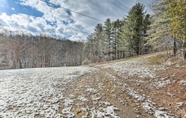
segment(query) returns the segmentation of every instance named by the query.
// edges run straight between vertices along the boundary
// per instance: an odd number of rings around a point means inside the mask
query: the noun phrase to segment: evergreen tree
[[[186,24],[185,17],[186,19],[186,14],[185,9],[186,11],[186,5],[185,7],[186,1],[184,0],[177,0],[179,1],[172,0],[169,5],[169,9],[170,7],[169,12],[170,20],[170,24],[172,28],[172,30],[171,34],[175,37],[182,40],[184,42],[186,41],[185,36],[186,38]]]
[[[144,32],[144,36],[147,37],[148,36],[147,31],[148,29],[149,31],[149,27],[151,23],[150,18],[150,14],[146,14],[148,15],[145,15],[145,17],[143,21]]]
[[[148,40],[148,35],[149,35],[147,31],[150,30],[151,18],[150,14],[147,14],[144,19],[143,24],[144,30],[143,28],[144,32],[144,44],[145,44],[143,52],[146,53],[148,53],[150,51],[151,47],[151,45],[146,45],[146,44]]]
[[[149,14],[145,15],[144,11],[144,7],[142,4],[138,3],[129,11],[127,18],[125,18],[122,21],[118,19],[118,20],[112,22],[109,18],[105,21],[103,27],[100,23],[95,27],[95,31],[90,35],[88,36],[87,41],[84,48],[84,52],[87,58],[86,61],[91,62],[96,62],[108,60],[111,60],[119,58],[123,58],[129,54],[129,56],[132,56],[135,52],[135,56],[136,55],[142,54],[145,41],[144,38],[148,36],[147,33],[148,28],[149,30],[150,20],[150,16]]]
[[[105,24],[104,29],[104,30],[107,36],[108,48],[108,53],[109,61],[111,59],[111,55],[112,41],[112,37],[111,39],[112,31],[112,24],[110,19],[109,18],[105,21],[104,26]]]
[[[107,37],[106,33],[103,29],[103,28],[102,24],[97,24],[97,26],[95,28],[94,33],[93,33],[87,37],[87,42],[84,47],[84,53],[86,57],[86,58],[84,63],[88,63],[97,62],[108,60],[108,48]]]
[[[126,46],[130,49],[132,49],[137,55],[141,54],[142,49],[143,45],[144,28],[143,27],[144,10],[144,6],[142,4],[138,3],[136,5],[132,7],[132,8],[129,12],[127,17],[124,21],[124,25],[125,24],[122,28],[122,30],[121,35],[122,39],[127,40],[124,42],[127,42]]]
[[[152,7],[153,12],[155,13],[153,17],[153,23],[151,25],[151,29],[149,31],[149,39],[147,43],[148,44],[153,45],[155,49],[160,49],[161,47],[166,48],[169,50],[169,47],[171,47],[171,43],[169,42],[173,42],[173,54],[176,55],[176,43],[177,39],[173,36],[174,37],[170,37],[172,36],[172,30],[173,30],[170,24],[171,18],[170,13],[169,15],[170,6],[169,8],[170,2],[170,0],[157,0],[157,1]]]
[[[113,47],[114,53],[113,51],[114,57],[114,59],[117,59],[118,57],[118,52],[119,52],[118,50],[119,46],[118,48],[119,44],[119,39],[120,41],[119,33],[121,30],[122,24],[123,26],[122,22],[123,21],[121,21],[118,19],[112,23],[113,25]]]

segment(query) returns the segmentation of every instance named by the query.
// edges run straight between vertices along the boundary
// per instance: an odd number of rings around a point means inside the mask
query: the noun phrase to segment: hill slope
[[[185,77],[186,68],[184,67],[169,66],[161,64],[152,64],[152,59],[159,57],[159,53],[156,54],[143,56],[100,64],[93,64],[91,68],[87,66],[75,67],[49,68],[45,68],[14,70],[6,70],[0,71],[0,117],[6,118],[7,117],[31,117],[39,118],[54,117],[58,118],[63,117],[88,118],[92,117],[125,118],[155,118],[153,117],[162,118],[186,117],[186,81]]]

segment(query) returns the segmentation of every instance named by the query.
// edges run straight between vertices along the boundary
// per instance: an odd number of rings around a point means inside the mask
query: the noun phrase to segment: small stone
[[[136,103],[136,106],[140,106],[140,103]]]
[[[161,107],[158,109],[161,111],[167,111],[167,108]]]
[[[139,111],[134,112],[139,115],[143,114]]]
[[[80,109],[77,113],[78,114],[82,112]]]
[[[139,118],[141,116],[137,115],[136,118]]]

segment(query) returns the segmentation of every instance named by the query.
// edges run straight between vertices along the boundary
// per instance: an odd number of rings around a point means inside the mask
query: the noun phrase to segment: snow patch
[[[64,105],[67,106],[72,105],[74,102],[72,99],[68,98],[67,97],[64,101]]]
[[[91,109],[92,117],[93,118],[97,117],[98,118],[108,118],[106,117],[111,116],[113,118],[119,118],[115,112],[115,111],[119,110],[119,109],[113,106],[108,106],[105,108],[100,107],[97,111],[95,108],[93,108]]]
[[[86,98],[82,96],[78,96],[78,100],[82,101],[85,102],[83,101],[88,101],[88,99],[86,99]]]
[[[155,78],[156,76],[156,75],[154,71],[155,70],[150,69],[149,67],[145,66],[144,62],[140,60],[141,61],[137,60],[129,60],[127,61],[114,63],[108,64],[106,65],[105,63],[104,68],[111,68],[115,71],[121,74],[124,74],[130,76],[128,77],[133,76],[137,76],[141,78]]]
[[[74,117],[74,113],[72,111],[71,113],[71,108],[73,107],[66,107],[68,108],[64,108],[62,111],[63,117],[72,118]]]
[[[164,111],[161,109],[156,108],[154,105],[149,102],[144,102],[143,104],[142,102],[142,107],[149,113],[153,115],[157,118],[175,118],[173,116],[168,113],[166,112],[168,111]]]
[[[157,89],[161,89],[159,88],[165,87],[172,82],[170,80],[166,80],[164,81],[160,81],[152,83],[151,86],[157,87],[155,88]]]
[[[9,117],[7,118],[13,117],[11,118],[20,117],[25,117],[34,118],[35,115],[40,115],[46,117],[61,117],[59,109],[60,108],[59,101],[64,101],[64,106],[68,106],[74,103],[72,99],[74,96],[69,94],[70,98],[66,98],[62,95],[68,88],[67,84],[68,84],[74,81],[79,77],[84,74],[90,72],[97,71],[97,69],[92,68],[83,66],[85,67],[72,67],[50,68],[39,68],[31,69],[9,70],[0,70],[0,117],[5,118]],[[70,112],[70,107],[66,107],[68,108],[64,108],[62,112],[68,117],[69,116],[70,117],[74,115]]]
[[[180,86],[186,86],[186,80],[181,80],[179,83]]]
[[[86,91],[90,93],[96,93],[97,91],[97,89],[91,88],[87,88]]]

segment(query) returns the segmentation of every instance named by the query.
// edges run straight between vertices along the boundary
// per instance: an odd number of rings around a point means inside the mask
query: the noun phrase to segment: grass
[[[151,64],[161,64],[166,56],[168,56],[164,53],[161,53],[161,54],[153,56],[147,58],[147,61]]]

